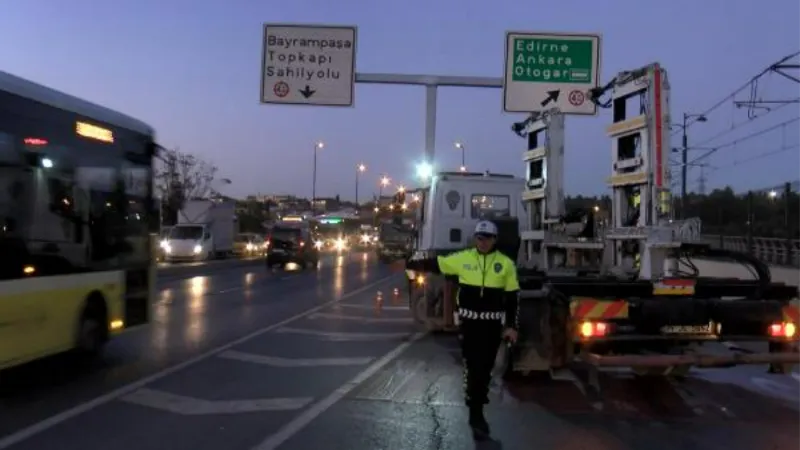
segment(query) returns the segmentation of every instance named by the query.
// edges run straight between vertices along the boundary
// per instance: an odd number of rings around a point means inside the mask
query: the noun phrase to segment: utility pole
[[[702,196],[706,194],[706,183],[707,179],[705,175],[705,170],[706,164],[702,164],[698,167],[700,167],[700,175],[698,179],[698,184],[699,192]]]
[[[688,119],[695,118],[697,122],[706,122],[707,118],[701,114],[692,114],[684,113],[682,123],[680,126],[682,130],[681,168],[681,218],[685,218],[687,213],[687,187],[688,165],[688,138],[687,133]]]
[[[311,205],[312,215],[316,210],[316,192],[317,170],[317,154],[318,150],[324,148],[324,142],[320,141],[314,144],[313,155],[313,162],[312,185],[312,201]]]
[[[357,210],[359,206],[359,182],[360,174],[366,170],[366,166],[362,163],[356,167],[355,186],[355,202]]]

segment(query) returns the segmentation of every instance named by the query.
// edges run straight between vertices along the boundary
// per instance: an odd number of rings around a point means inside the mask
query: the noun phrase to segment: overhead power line
[[[731,147],[746,141],[763,135],[794,122],[800,121],[800,117],[796,117],[774,125],[770,127],[754,132],[731,141],[717,146],[690,161],[689,164],[691,164],[708,157],[721,149]]]
[[[754,121],[767,116],[772,113],[776,112],[792,103],[784,103],[774,108],[770,108],[764,113],[742,121],[733,123],[730,127],[699,142],[693,144],[691,147],[708,147],[708,144],[713,141],[733,132],[737,129]]]
[[[728,164],[720,166],[716,166],[715,170],[728,167],[733,167],[738,165],[763,159],[787,152],[793,150],[800,148],[800,144],[791,144],[789,145],[785,145],[772,150],[757,154],[747,158],[739,160],[736,160]]]
[[[796,57],[800,56],[800,51],[791,54],[771,64],[754,76],[740,87],[735,90],[706,110],[693,116],[686,124],[687,129],[698,122],[700,117],[706,117],[729,101],[733,101],[738,94],[749,88],[751,89],[751,100],[753,84],[757,82],[759,78],[768,73],[775,72],[785,77],[788,75],[783,71],[787,68],[794,68],[794,64],[788,67],[786,63]],[[676,130],[672,135],[676,135],[680,130]],[[789,76],[788,78],[797,81],[794,77]]]

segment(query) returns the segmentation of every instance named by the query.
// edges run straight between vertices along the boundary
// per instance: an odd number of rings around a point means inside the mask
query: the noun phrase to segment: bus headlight
[[[193,249],[193,253],[196,255],[199,255],[202,251],[202,247],[199,245],[195,245]]]
[[[169,246],[169,241],[167,240],[161,240],[159,246],[163,249],[167,249]]]

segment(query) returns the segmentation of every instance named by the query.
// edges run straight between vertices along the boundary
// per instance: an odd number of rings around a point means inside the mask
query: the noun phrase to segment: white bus
[[[98,354],[109,338],[127,329],[148,323],[155,279],[155,235],[158,231],[158,213],[153,200],[153,159],[156,149],[153,129],[138,120],[0,71],[0,370],[64,351],[75,350],[88,355]]]

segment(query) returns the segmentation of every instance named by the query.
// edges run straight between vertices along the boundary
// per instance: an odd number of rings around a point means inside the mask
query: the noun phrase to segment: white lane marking
[[[794,372],[793,373],[792,371],[791,376],[796,381],[800,382],[800,373]]]
[[[414,320],[409,317],[405,318],[401,317],[390,318],[380,317],[358,316],[353,316],[342,314],[318,312],[308,316],[308,319],[330,319],[350,321],[357,321],[367,323],[383,323],[406,324],[411,324]]]
[[[336,305],[335,304],[335,309],[339,309],[339,307],[348,308],[352,308],[374,310],[379,309],[389,311],[401,311],[410,312],[409,306],[382,306],[379,308],[374,305],[362,304],[341,303]]]
[[[245,287],[239,286],[240,287],[235,287],[227,289],[222,289],[224,290],[217,291],[217,294],[221,294],[226,293],[243,290],[245,289]]]
[[[276,398],[214,401],[183,396],[161,391],[143,388],[125,396],[119,400],[129,403],[161,410],[180,415],[209,415],[232,414],[272,411],[292,411],[304,408],[315,400],[311,397],[291,398]]]
[[[233,350],[229,350],[216,355],[221,358],[272,366],[277,367],[309,367],[332,366],[346,366],[365,365],[370,363],[375,358],[369,357],[335,358],[297,358],[299,359],[277,357],[248,353]]]
[[[66,421],[122,397],[147,385],[212,357],[217,354],[302,318],[344,299],[355,296],[384,283],[396,278],[397,274],[393,274],[349,292],[334,300],[329,301],[309,309],[289,318],[260,329],[240,338],[210,350],[202,354],[133,382],[93,399],[73,407],[4,437],[0,439],[0,449],[5,449],[30,438]]]
[[[407,332],[397,333],[369,333],[347,332],[330,332],[287,327],[281,327],[274,331],[277,333],[287,333],[300,334],[312,336],[327,340],[338,341],[392,340],[410,337],[411,333]]]
[[[416,342],[425,336],[428,332],[419,332],[412,336],[408,341],[401,344],[378,360],[347,383],[343,385],[327,397],[312,405],[275,433],[254,447],[252,450],[275,450],[303,429],[331,407],[344,398],[358,386],[377,373]]]

